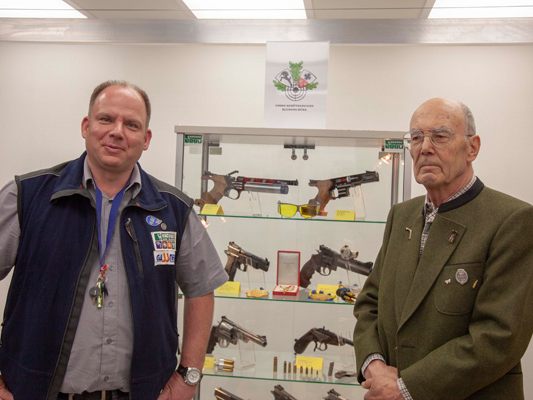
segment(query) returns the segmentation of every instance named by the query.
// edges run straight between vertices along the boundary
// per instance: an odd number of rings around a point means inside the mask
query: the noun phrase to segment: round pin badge
[[[469,278],[468,275],[467,271],[461,268],[459,269],[457,269],[455,276],[456,281],[460,284],[463,285],[467,283]]]
[[[146,216],[145,220],[149,226],[155,226],[153,227],[160,225],[162,221],[156,217],[151,215],[147,215],[149,216]]]
[[[166,223],[162,222],[160,226],[162,230],[166,230],[167,228],[167,227]]]

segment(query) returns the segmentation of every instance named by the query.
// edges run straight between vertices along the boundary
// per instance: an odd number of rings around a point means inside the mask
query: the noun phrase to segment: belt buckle
[[[100,393],[100,400],[107,400],[106,391],[107,390],[101,390]],[[68,400],[74,400],[74,396],[76,395],[71,393],[69,394],[68,395]]]

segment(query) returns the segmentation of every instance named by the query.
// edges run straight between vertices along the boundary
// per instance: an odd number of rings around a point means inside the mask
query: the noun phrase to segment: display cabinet
[[[328,345],[324,351],[314,350],[315,344],[312,340],[301,354],[295,354],[295,341],[314,328],[324,328],[339,338],[352,339],[354,324],[353,305],[338,298],[310,299],[313,290],[324,289],[328,293],[340,283],[354,292],[364,283],[365,275],[353,271],[351,261],[367,266],[375,259],[380,245],[387,215],[392,203],[410,198],[410,159],[404,155],[403,132],[387,131],[363,131],[176,126],[176,185],[197,202],[195,209],[201,215],[224,264],[232,265],[235,246],[257,258],[259,268],[249,265],[245,270],[236,270],[233,284],[216,292],[215,325],[224,316],[250,332],[268,338],[265,347],[242,341],[224,348],[218,345],[213,350],[213,357],[234,360],[233,372],[209,368],[204,370],[204,378],[197,398],[214,399],[214,387],[221,387],[244,399],[272,399],[275,385],[282,385],[294,398],[321,399],[333,388],[346,399],[361,398],[362,391],[353,376],[339,377],[339,371],[355,372],[354,352],[350,345]],[[323,248],[343,257],[332,268],[320,271],[316,256]],[[306,268],[309,283],[306,288],[300,286],[294,273],[296,259],[292,255],[299,255],[300,278]],[[290,288],[292,278],[300,290],[285,295],[273,294],[280,283]],[[295,368],[296,356],[299,362],[309,362],[313,369]],[[246,293],[252,289],[263,290],[260,297],[248,297]],[[312,265],[317,267],[312,275],[308,274]],[[273,365],[277,358],[277,372]]]

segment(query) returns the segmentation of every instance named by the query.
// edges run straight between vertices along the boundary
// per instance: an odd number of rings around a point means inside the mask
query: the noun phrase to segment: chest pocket
[[[434,293],[434,299],[436,310],[443,314],[450,315],[462,315],[469,314],[472,310],[479,288],[482,283],[483,263],[465,263],[463,264],[452,264],[444,267],[437,281]]]

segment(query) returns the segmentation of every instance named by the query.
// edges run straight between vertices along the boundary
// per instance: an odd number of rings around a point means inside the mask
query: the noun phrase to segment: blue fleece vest
[[[0,370],[16,400],[56,399],[65,371],[85,295],[91,262],[98,258],[96,231],[96,214],[92,198],[82,184],[84,153],[79,159],[48,169],[17,177],[21,237],[16,262],[5,308],[0,350]],[[178,342],[176,306],[177,296],[174,265],[154,266],[154,246],[150,232],[162,230],[161,226],[153,226],[145,219],[151,215],[164,222],[167,230],[177,232],[177,254],[192,201],[175,188],[157,180],[141,170],[142,190],[120,215],[120,238],[130,292],[133,321],[134,341],[131,367],[130,400],[148,400],[156,398],[176,367]]]

